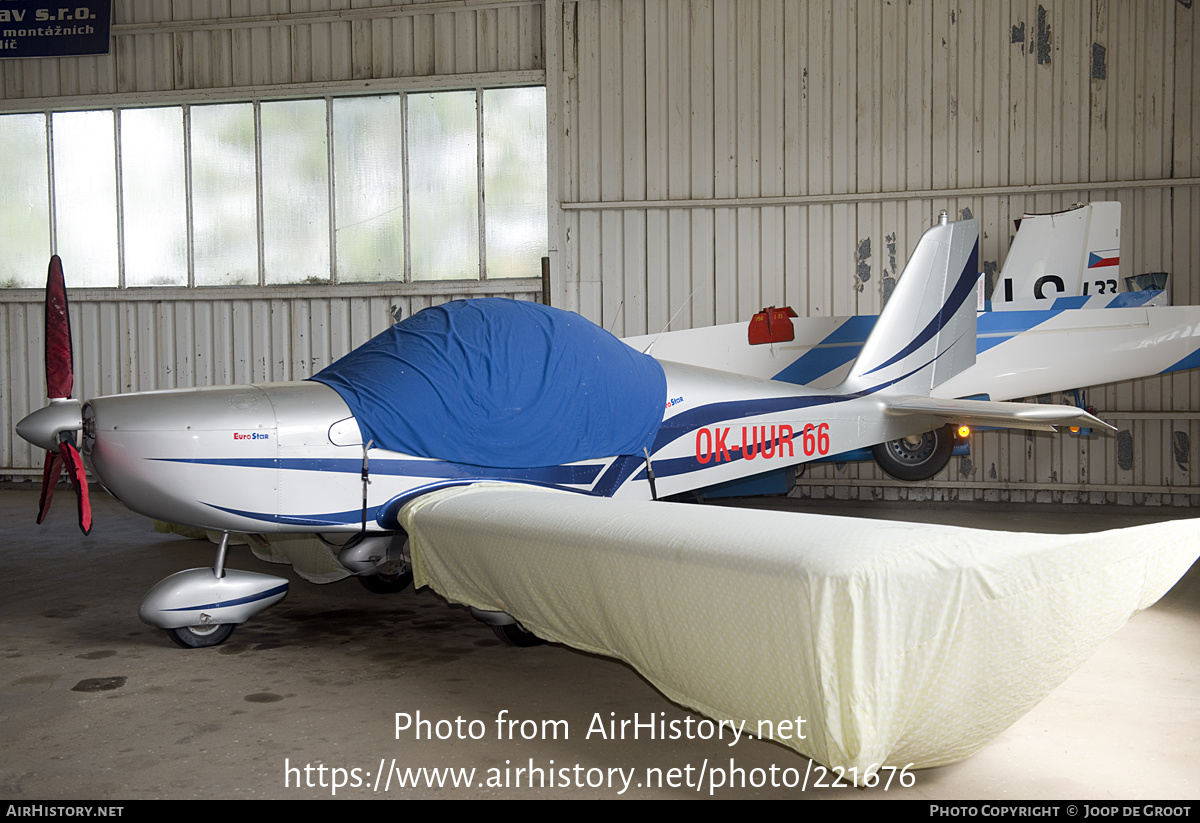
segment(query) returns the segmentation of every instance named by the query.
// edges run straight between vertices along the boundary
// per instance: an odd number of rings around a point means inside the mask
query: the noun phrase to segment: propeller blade
[[[60,445],[61,451],[69,477],[76,492],[80,528],[85,535],[89,534],[92,524],[92,512],[90,502],[88,486],[82,459],[71,440],[63,440]]]
[[[42,524],[48,512],[55,488],[63,467],[63,459],[61,454],[47,451],[45,457],[43,479],[39,504],[39,512],[36,521],[38,525]]]
[[[81,456],[75,446],[73,432],[56,425],[47,431],[45,414],[49,408],[62,410],[66,405],[52,405],[27,417],[18,428],[32,420],[39,421],[30,425],[43,436],[35,441],[48,447],[45,461],[37,524],[41,524],[47,515],[57,482],[64,468],[77,496],[80,528],[86,536],[92,526],[92,514],[86,477]],[[73,389],[73,355],[65,280],[59,255],[53,255],[50,261],[47,277],[45,311],[45,358],[47,394],[52,400],[70,399]],[[58,414],[51,414],[48,422],[62,424]],[[54,449],[51,440],[56,441],[58,448]]]
[[[73,356],[65,280],[59,255],[53,255],[50,261],[47,278],[45,313],[45,360],[48,398],[70,398],[73,388]]]

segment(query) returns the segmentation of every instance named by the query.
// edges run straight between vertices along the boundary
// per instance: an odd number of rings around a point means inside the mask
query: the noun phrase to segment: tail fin
[[[991,298],[991,310],[1050,309],[1058,298],[1081,297],[1090,294],[1116,295],[1122,282],[1120,268],[1120,240],[1121,206],[1120,202],[1094,202],[1051,214],[1023,215]]]
[[[952,223],[942,222],[926,231],[914,251],[896,287],[839,392],[873,391],[890,387],[916,395],[928,395],[933,388],[974,364],[976,351],[976,283],[978,276],[978,220],[965,220]]]

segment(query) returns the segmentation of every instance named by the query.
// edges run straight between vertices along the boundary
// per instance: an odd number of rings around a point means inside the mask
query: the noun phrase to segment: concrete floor
[[[333,768],[344,768],[341,797],[616,797],[619,790],[607,788],[396,788],[377,793],[369,787],[381,766],[476,769],[476,779],[530,765],[588,776],[591,769],[695,768],[734,761],[753,779],[753,769],[806,770],[809,761],[773,743],[744,739],[733,748],[716,741],[584,741],[592,715],[688,717],[624,664],[554,645],[521,650],[500,645],[488,629],[428,591],[372,596],[351,579],[324,587],[304,583],[283,567],[259,563],[243,546],[231,550],[230,566],[292,577],[288,599],[244,625],[220,648],[184,651],[137,619],[137,606],[148,587],[173,571],[212,563],[213,545],[153,532],[150,523],[97,492],[93,535],[84,539],[73,524],[70,494],[63,490],[48,525],[35,527],[36,490],[19,486],[0,490],[0,522],[7,539],[0,557],[0,796],[7,799],[322,798],[333,796]],[[975,756],[952,766],[916,772],[912,787],[852,789],[721,788],[714,796],[948,799],[1197,799],[1200,791],[1200,563],[1157,606],[1138,616],[1039,706]],[[819,511],[1031,531],[1089,531],[1188,515],[1188,511],[1151,509],[807,504]],[[409,731],[396,740],[394,717],[399,711],[430,720],[481,720],[487,729],[481,740],[415,741]],[[510,719],[568,720],[570,740],[496,740],[494,720],[504,710]],[[708,789],[635,787],[625,797],[706,797]]]

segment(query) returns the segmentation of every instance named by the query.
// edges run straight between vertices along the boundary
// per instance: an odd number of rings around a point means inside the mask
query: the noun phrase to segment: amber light
[[[971,430],[969,426],[965,425],[961,425],[957,427],[956,433],[959,439],[965,439],[969,437]]]

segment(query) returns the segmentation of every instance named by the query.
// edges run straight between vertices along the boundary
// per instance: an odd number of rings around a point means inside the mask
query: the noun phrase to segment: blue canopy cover
[[[376,447],[407,454],[487,467],[520,468],[558,465],[581,460],[640,453],[651,444],[664,414],[667,381],[660,365],[578,314],[529,302],[484,297],[428,308],[393,326],[312,377],[336,390],[353,412],[365,441],[373,440]]]

